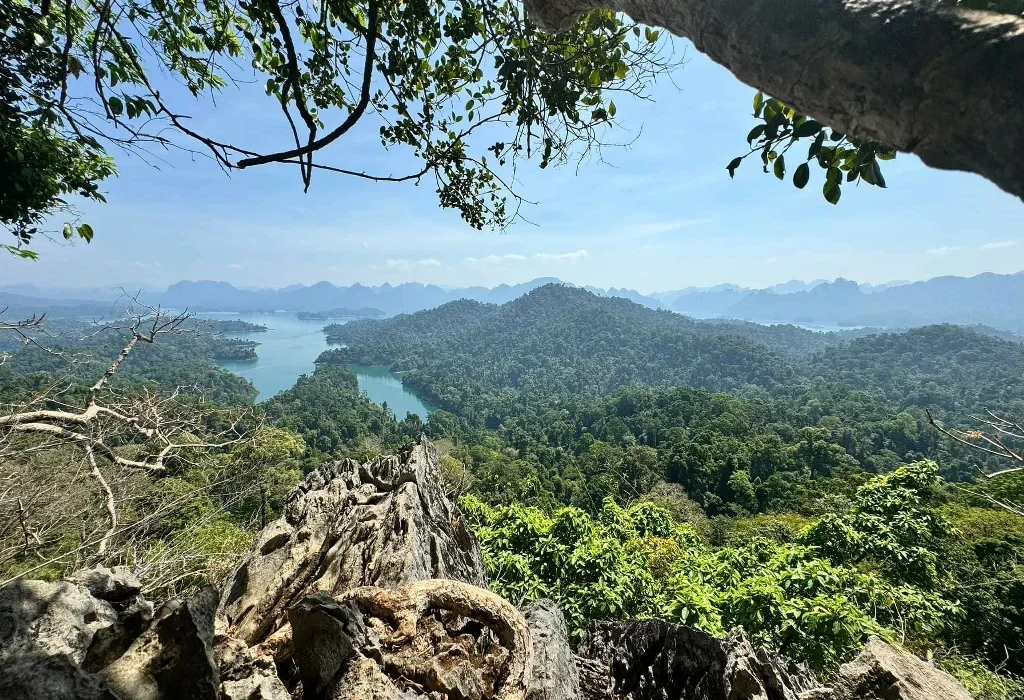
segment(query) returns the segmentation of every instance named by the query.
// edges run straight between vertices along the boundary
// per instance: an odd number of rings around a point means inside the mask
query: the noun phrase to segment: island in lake
[[[245,333],[267,332],[270,328],[265,325],[253,323],[238,319],[201,319],[196,322],[202,325],[207,325],[217,332],[224,333],[240,334]]]
[[[363,307],[358,309],[338,308],[326,311],[314,312],[303,311],[296,314],[299,320],[337,320],[371,318],[383,318],[388,315],[380,309],[369,307]]]

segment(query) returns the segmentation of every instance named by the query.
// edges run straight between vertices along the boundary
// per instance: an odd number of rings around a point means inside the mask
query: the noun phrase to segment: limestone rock
[[[349,459],[326,465],[309,474],[287,499],[284,516],[263,530],[251,551],[236,568],[225,584],[218,615],[218,632],[239,638],[251,645],[259,643],[285,624],[287,608],[306,593],[322,592],[335,596],[357,586],[395,587],[430,578],[444,578],[464,581],[479,586],[485,585],[484,567],[478,546],[463,519],[444,495],[432,445],[424,441],[399,456],[381,457],[363,465]]]
[[[614,683],[609,667],[600,661],[576,656],[574,659],[580,683],[580,694],[582,700],[608,700],[613,697]]]
[[[664,698],[683,700],[798,700],[799,693],[819,687],[809,669],[778,656],[755,650],[740,629],[725,639],[718,639],[696,629],[655,620],[603,622],[595,624],[582,641],[578,653],[591,662],[584,676],[584,698],[620,698],[624,700],[660,700]]]
[[[96,671],[110,664],[126,652],[131,645],[148,627],[154,618],[154,605],[139,593],[126,600],[112,603],[117,615],[116,621],[112,625],[97,630],[82,665],[87,671]]]
[[[436,697],[451,700],[523,700],[532,673],[532,650],[529,629],[521,613],[502,598],[486,590],[459,581],[426,579],[397,589],[363,587],[350,590],[337,602],[321,594],[304,597],[290,611],[295,652],[304,699],[361,700],[368,698]]]
[[[324,594],[312,594],[302,599],[290,608],[289,612],[295,657],[305,698],[315,699],[321,697],[340,671],[364,648],[368,646],[367,631],[362,614],[354,603],[339,603]]]
[[[273,670],[262,670],[240,680],[233,680],[225,681],[221,684],[220,693],[221,700],[292,700],[290,695]]]
[[[291,696],[278,674],[277,668],[272,655],[261,654],[259,648],[251,648],[239,640],[231,638],[218,640],[214,648],[214,658],[221,682],[220,689],[221,700],[291,700]]]
[[[119,566],[109,568],[100,566],[74,573],[68,580],[87,589],[91,595],[98,599],[110,602],[117,602],[126,601],[138,595],[142,590],[142,584],[132,572],[127,567]]]
[[[121,700],[112,694],[97,677],[86,672],[67,654],[48,655],[28,654],[0,663],[0,698],[12,700]]]
[[[114,608],[108,602],[95,599],[86,588],[68,581],[50,582],[35,580],[19,579],[0,589],[0,665],[12,664],[14,659],[37,658],[66,655],[76,664],[82,664],[97,631],[113,625],[117,618]]]
[[[554,602],[548,599],[541,599],[529,605],[523,612],[531,634],[533,654],[533,672],[526,696],[527,700],[577,700],[581,697],[580,678],[569,643],[569,636],[564,617]]]
[[[138,638],[120,658],[102,670],[101,674],[121,700],[172,700],[178,698],[190,698],[196,700],[217,700],[219,677],[213,656],[213,625],[216,606],[219,597],[216,589],[210,588],[178,606],[174,611],[160,619]]]
[[[872,637],[857,658],[841,667],[834,688],[835,700],[852,700],[866,698],[882,700],[971,700],[971,696],[963,686],[949,674],[909,653],[897,649],[876,637]]]

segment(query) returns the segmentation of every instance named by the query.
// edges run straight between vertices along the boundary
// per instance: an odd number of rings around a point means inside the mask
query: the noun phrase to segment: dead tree
[[[985,454],[997,457],[1010,462],[1012,466],[988,472],[978,467],[978,475],[985,480],[991,480],[1005,475],[1024,471],[1024,447],[1016,446],[1024,441],[1024,428],[1016,420],[999,415],[988,409],[987,416],[975,416],[975,420],[985,427],[978,429],[966,430],[943,427],[936,422],[930,411],[927,411],[929,424],[939,432],[955,442]],[[999,498],[983,490],[959,488],[1009,512],[1024,517],[1024,505]]]
[[[77,519],[85,519],[95,502],[84,498],[69,485],[82,478],[92,481],[101,498],[105,523],[100,532],[82,532],[80,551],[91,552],[97,557],[108,556],[112,539],[139,525],[138,518],[125,523],[120,516],[119,493],[128,501],[133,480],[163,477],[173,465],[237,445],[250,438],[256,424],[249,422],[243,430],[242,423],[252,416],[251,411],[208,407],[198,387],[179,387],[161,392],[145,387],[112,387],[112,380],[139,344],[153,344],[162,335],[191,332],[188,313],[170,314],[158,308],[144,307],[141,312],[129,310],[126,323],[101,325],[96,332],[127,331],[126,341],[115,358],[77,401],[69,398],[74,380],[57,379],[31,397],[0,409],[0,513],[12,514],[9,518],[0,518],[0,563],[18,554],[41,550],[49,536],[65,531]],[[29,321],[0,327],[24,336],[26,342],[36,343],[27,331],[42,324],[42,316]],[[36,469],[30,461],[45,453],[56,454],[59,463],[48,469]],[[43,503],[50,505],[48,517],[33,517],[32,508],[44,509]],[[76,454],[80,459],[67,461],[68,454]]]

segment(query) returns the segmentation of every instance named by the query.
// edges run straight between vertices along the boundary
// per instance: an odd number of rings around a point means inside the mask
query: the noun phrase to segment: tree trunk
[[[696,48],[729,70],[739,79],[842,132],[916,154],[931,167],[976,172],[1017,197],[1024,198],[1024,19],[1010,15],[936,7],[929,2],[870,0],[524,0],[527,10],[540,27],[553,31],[566,26],[581,13],[595,8],[624,12],[637,21],[665,29],[691,40]]]

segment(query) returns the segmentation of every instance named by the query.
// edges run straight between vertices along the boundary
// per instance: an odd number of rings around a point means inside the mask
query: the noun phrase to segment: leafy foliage
[[[811,163],[815,164],[826,174],[822,190],[823,197],[831,204],[838,204],[842,194],[842,183],[864,183],[885,189],[886,183],[881,171],[880,162],[895,159],[896,151],[879,143],[858,139],[829,128],[775,99],[765,97],[759,90],[753,98],[753,116],[760,121],[746,136],[750,152],[731,160],[727,167],[730,177],[734,177],[736,170],[748,156],[759,152],[765,173],[772,172],[777,179],[782,180],[792,171],[793,186],[802,189],[809,183]],[[789,165],[799,163],[794,169],[787,170],[786,154],[799,142],[809,144],[806,158],[790,155]]]
[[[692,527],[676,523],[665,510],[644,501],[623,509],[608,498],[595,518],[573,507],[548,515],[536,509],[517,505],[490,507],[469,496],[461,502],[483,546],[491,584],[510,600],[524,602],[540,597],[552,597],[566,614],[568,624],[578,634],[590,620],[612,617],[658,617],[692,625],[718,635],[741,625],[758,644],[806,661],[819,669],[832,669],[857,650],[871,634],[912,639],[929,644],[960,618],[960,605],[882,567],[854,566],[813,545],[783,544],[757,537],[741,546],[713,549]],[[905,496],[922,499],[930,484],[933,464],[907,466],[892,480],[904,482]],[[876,508],[877,492],[888,487],[884,477],[868,484],[858,493],[857,514]],[[928,528],[930,520],[924,510],[907,513],[911,529]],[[906,557],[920,556],[912,542]]]
[[[0,5],[0,25],[5,29],[0,35],[0,61],[0,222],[16,239],[14,244],[1,244],[0,248],[21,257],[34,258],[36,254],[26,246],[41,229],[48,216],[69,210],[65,197],[72,194],[104,202],[98,183],[115,173],[113,163],[95,139],[86,134],[72,135],[63,130],[59,116],[45,105],[42,95],[64,93],[69,78],[66,64],[48,43],[56,21],[75,22],[56,9],[52,17],[41,17],[31,5],[18,1]],[[77,237],[90,242],[94,230],[86,223],[68,222],[63,225],[63,237],[68,240]]]
[[[601,147],[619,111],[612,99],[617,94],[641,94],[654,76],[672,67],[655,30],[639,30],[614,12],[593,11],[556,37],[537,30],[512,0],[322,3],[241,2],[168,3],[161,0],[122,0],[112,3],[44,3],[41,11],[23,0],[14,0],[3,7],[0,81],[5,107],[0,117],[0,159],[5,177],[0,213],[23,245],[31,240],[48,214],[64,204],[59,196],[73,192],[102,201],[96,185],[115,171],[106,151],[111,145],[145,156],[150,146],[203,150],[227,171],[278,162],[297,166],[304,187],[309,188],[314,168],[381,182],[433,182],[441,206],[454,209],[474,228],[506,224],[516,214],[505,207],[516,162],[533,159],[542,168]],[[269,112],[281,113],[291,139],[262,152],[211,133],[200,133],[178,105],[214,94],[233,82],[232,67],[250,65],[265,88]],[[357,126],[377,132],[382,149],[404,149],[417,165],[398,175],[364,171],[359,163],[320,164],[313,158]],[[155,75],[175,77],[182,89],[159,89]],[[91,238],[92,229],[84,225],[65,227],[65,235]]]

